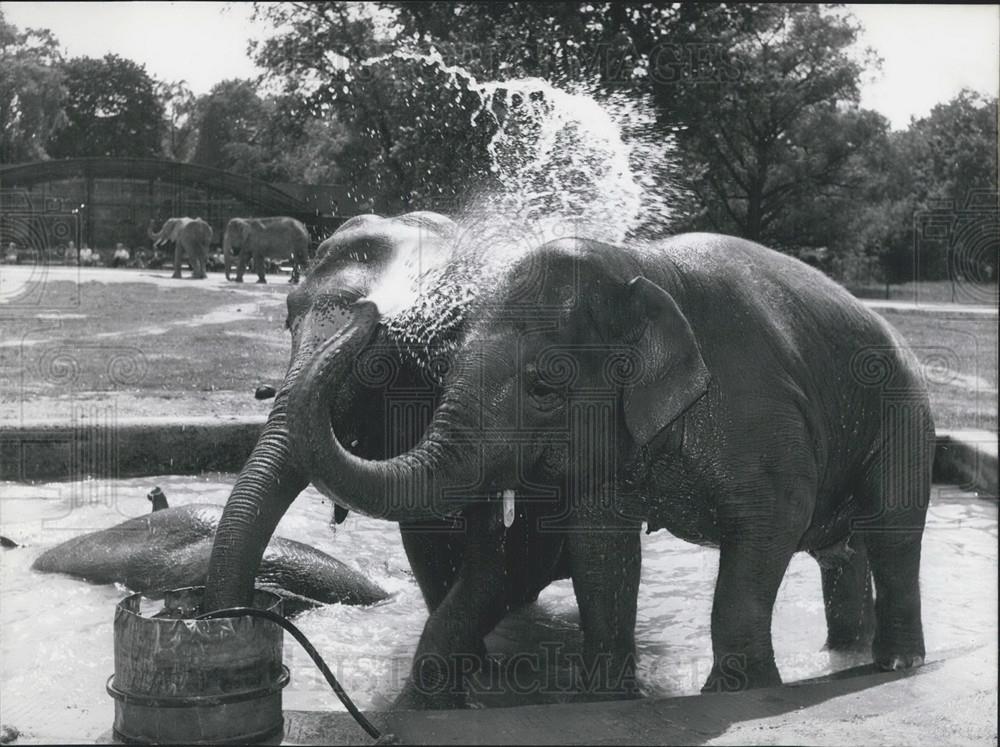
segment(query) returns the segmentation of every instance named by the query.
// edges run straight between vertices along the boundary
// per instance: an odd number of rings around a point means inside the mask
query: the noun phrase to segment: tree
[[[286,110],[304,126],[308,120],[336,119],[350,134],[339,146],[339,170],[350,184],[352,196],[357,203],[391,211],[438,206],[455,198],[489,176],[487,149],[491,114],[481,111],[481,100],[467,75],[454,75],[435,64],[409,56],[387,54],[395,45],[395,32],[385,30],[379,7],[358,3],[327,3],[307,4],[258,4],[255,13],[283,31],[256,48],[257,61],[282,83],[285,96],[301,103]]]
[[[965,88],[955,98],[948,102],[936,105],[926,117],[911,122],[907,136],[912,142],[916,180],[921,188],[921,197],[930,200],[948,200],[962,206],[974,190],[997,190],[997,97],[988,98]]]
[[[249,80],[231,79],[216,84],[209,93],[199,99],[197,103],[198,117],[198,134],[197,145],[192,159],[194,163],[222,169],[233,169],[235,160],[232,154],[227,153],[227,146],[235,144],[251,144],[255,142],[266,118],[265,103],[257,94],[254,86]]]
[[[156,85],[143,66],[109,53],[102,59],[81,57],[70,60],[62,66],[68,93],[65,106],[67,125],[51,139],[48,150],[53,157],[81,157],[85,156],[132,157],[157,156],[161,154],[164,108],[156,93]]]
[[[678,140],[694,166],[703,165],[691,183],[703,206],[702,227],[764,241],[783,240],[781,226],[795,226],[794,207],[821,195],[850,192],[857,184],[845,178],[852,156],[885,127],[884,119],[857,107],[858,83],[862,65],[849,54],[859,29],[847,18],[813,5],[775,5],[759,15],[751,32],[736,35],[727,57],[711,63],[717,71],[724,64],[735,73],[730,81],[704,70],[704,80],[682,80],[670,91],[657,90],[677,107]]]
[[[762,8],[759,4],[720,4],[632,2],[417,2],[402,0],[381,3],[393,16],[399,30],[397,41],[427,51],[433,48],[450,64],[461,66],[480,79],[500,81],[529,76],[541,77],[561,85],[581,81],[596,82],[600,88],[647,92],[676,83],[677,72],[688,63],[688,54],[705,45],[705,39],[719,39],[745,27]]]
[[[165,116],[163,132],[162,153],[167,158],[179,161],[189,161],[193,154],[197,140],[197,130],[195,124],[195,113],[196,99],[184,80],[173,82],[159,82],[156,86],[156,93],[163,107]]]
[[[1000,208],[997,204],[997,100],[964,89],[951,101],[936,105],[926,117],[912,120],[907,130],[893,134],[889,144],[889,157],[893,164],[895,179],[886,184],[878,203],[881,214],[897,216],[886,228],[879,255],[887,283],[916,279],[957,279],[959,274],[974,279],[997,278],[996,236],[997,216]]]
[[[57,41],[50,31],[42,29],[28,29],[23,32],[5,20],[0,9],[0,120],[3,124],[0,134],[0,163],[11,163],[49,158],[46,149],[47,142],[65,123],[63,103],[67,93],[59,66],[61,58]]]

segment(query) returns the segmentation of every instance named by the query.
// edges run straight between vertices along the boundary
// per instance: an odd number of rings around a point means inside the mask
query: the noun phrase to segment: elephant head
[[[180,218],[170,218],[163,223],[159,231],[155,232],[152,230],[155,224],[155,220],[151,220],[147,230],[147,235],[153,242],[153,247],[158,247],[165,243],[177,241],[177,234],[184,224],[184,220]]]
[[[287,325],[292,337],[291,359],[284,380],[274,399],[273,406],[259,440],[237,478],[216,533],[206,585],[206,607],[210,609],[248,602],[252,593],[254,573],[273,530],[291,502],[310,482],[289,440],[287,408],[289,393],[294,389],[303,369],[329,340],[341,338],[354,318],[350,308],[373,289],[387,270],[399,257],[443,251],[454,227],[450,219],[433,213],[413,213],[395,218],[366,215],[349,219],[317,249],[317,257],[304,281],[287,295]],[[326,400],[340,422],[359,422],[364,429],[366,419],[355,408],[364,410],[365,394],[344,388]],[[348,444],[365,435],[344,428],[339,434]],[[361,443],[359,448],[379,453],[378,445]],[[332,421],[329,411],[325,422]]]
[[[593,483],[600,439],[624,440],[635,454],[704,394],[710,378],[691,327],[674,298],[657,281],[682,292],[676,277],[648,278],[632,254],[593,242],[569,239],[548,243],[514,265],[494,290],[478,300],[452,361],[438,408],[420,441],[410,450],[385,460],[367,460],[348,452],[335,435],[341,424],[329,422],[330,404],[351,362],[372,336],[380,314],[369,300],[355,304],[345,330],[316,347],[288,394],[291,443],[307,477],[320,491],[353,510],[394,521],[412,521],[456,513],[477,496],[512,498],[524,483],[575,486],[575,493]],[[605,454],[624,453],[614,444]]]

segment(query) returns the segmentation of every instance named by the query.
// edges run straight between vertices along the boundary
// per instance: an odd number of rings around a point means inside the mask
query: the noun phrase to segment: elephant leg
[[[262,252],[255,255],[256,270],[258,277],[257,284],[266,284],[267,281],[265,276],[267,267],[266,257]]]
[[[393,706],[397,709],[453,708],[465,705],[465,679],[480,668],[482,653],[482,640],[502,619],[507,612],[504,590],[504,560],[501,533],[494,530],[493,524],[499,523],[500,518],[492,506],[481,506],[466,512],[467,529],[464,559],[454,583],[427,621],[415,654],[409,681]]]
[[[247,252],[245,249],[239,253],[237,261],[236,274],[235,282],[243,283],[243,278],[247,262]]]
[[[854,554],[838,563],[826,563],[821,561],[821,577],[828,634],[826,648],[833,650],[847,650],[870,646],[874,632],[874,607],[871,576],[865,543],[852,534],[849,545]]]
[[[584,641],[584,659],[578,675],[578,686],[588,700],[639,696],[635,673],[636,661],[634,634],[641,561],[641,535],[639,526],[619,521],[594,522],[583,520],[566,536],[565,544],[573,586],[579,609]],[[598,531],[587,531],[593,526]]]
[[[206,278],[205,260],[206,252],[202,251],[193,252],[193,258],[191,262],[192,266],[192,277],[198,279],[202,279]]]
[[[172,278],[181,278],[181,262],[182,252],[181,241],[175,242],[174,257],[174,268]]]
[[[795,549],[795,537],[776,542],[774,526],[756,524],[723,535],[720,550],[720,562],[711,618],[711,632],[713,651],[713,666],[702,692],[731,692],[749,688],[781,685],[781,679],[775,663],[771,633],[773,605],[783,577]]]
[[[920,666],[926,656],[922,629],[919,572],[922,536],[930,493],[933,450],[933,429],[929,427],[925,430],[916,427],[906,438],[890,439],[883,454],[868,472],[862,489],[861,502],[866,514],[855,519],[854,527],[862,536],[867,548],[875,586],[875,634],[873,644],[873,657],[877,667],[887,670]]]
[[[402,542],[413,573],[429,611],[433,613],[444,599],[455,580],[462,565],[465,537],[444,521],[400,524]]]

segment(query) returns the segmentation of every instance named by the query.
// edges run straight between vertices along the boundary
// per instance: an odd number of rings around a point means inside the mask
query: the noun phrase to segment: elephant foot
[[[766,662],[753,662],[741,655],[731,655],[715,663],[705,685],[701,688],[701,693],[722,693],[737,692],[749,689],[780,686],[782,681],[773,659]]]
[[[255,282],[258,284],[266,284],[267,282],[265,278],[257,278],[259,279]]]
[[[889,645],[882,644],[876,639],[873,648],[873,657],[876,668],[883,671],[895,671],[893,670],[915,668],[923,665],[925,658],[925,649],[922,641]]]
[[[908,669],[918,667],[924,665],[924,656],[919,654],[912,654],[908,655],[896,655],[886,659],[877,659],[875,662],[876,667],[883,671],[893,671],[901,669]]]
[[[872,648],[873,658],[876,668],[883,671],[914,668],[923,665],[925,658],[925,648],[921,625],[918,617],[915,622],[909,621],[906,625],[898,623],[891,627],[880,619]]]
[[[242,277],[237,277],[234,282],[238,283],[242,283],[244,282]]]
[[[200,274],[196,275],[191,275],[192,279],[207,279],[207,275],[203,274]]]
[[[181,279],[181,274],[178,272],[175,273],[171,275],[172,280],[173,279]]]

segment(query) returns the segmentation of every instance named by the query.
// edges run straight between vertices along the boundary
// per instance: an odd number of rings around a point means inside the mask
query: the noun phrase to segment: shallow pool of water
[[[174,506],[194,502],[225,503],[233,478],[230,474],[28,485],[0,482],[0,533],[27,546],[0,553],[0,708],[3,722],[23,731],[25,741],[89,741],[110,730],[114,705],[104,688],[113,667],[112,621],[115,606],[128,590],[30,571],[31,563],[42,551],[70,537],[109,526],[149,511],[146,491],[159,484]],[[355,515],[333,530],[330,503],[312,489],[302,494],[279,525],[278,534],[311,544],[363,571],[396,596],[372,608],[329,606],[301,614],[295,621],[317,647],[361,708],[384,706],[401,688],[427,613],[411,574],[395,526]],[[997,507],[940,485],[935,490],[925,534],[921,583],[926,641],[930,660],[983,643],[996,647],[997,605]],[[643,569],[636,634],[643,686],[649,696],[697,693],[711,665],[709,623],[718,552],[680,541],[663,531],[643,537]],[[478,700],[491,706],[566,699],[566,656],[581,651],[578,617],[569,581],[552,584],[532,607],[510,616],[487,641],[492,652],[529,652],[545,671],[540,679],[524,681],[524,691],[482,694]],[[824,674],[867,661],[867,656],[822,652],[825,630],[818,565],[808,555],[794,557],[777,598],[773,627],[776,656],[785,682]],[[286,635],[285,658],[293,679],[284,692],[285,709],[338,710],[342,708],[298,645]]]

